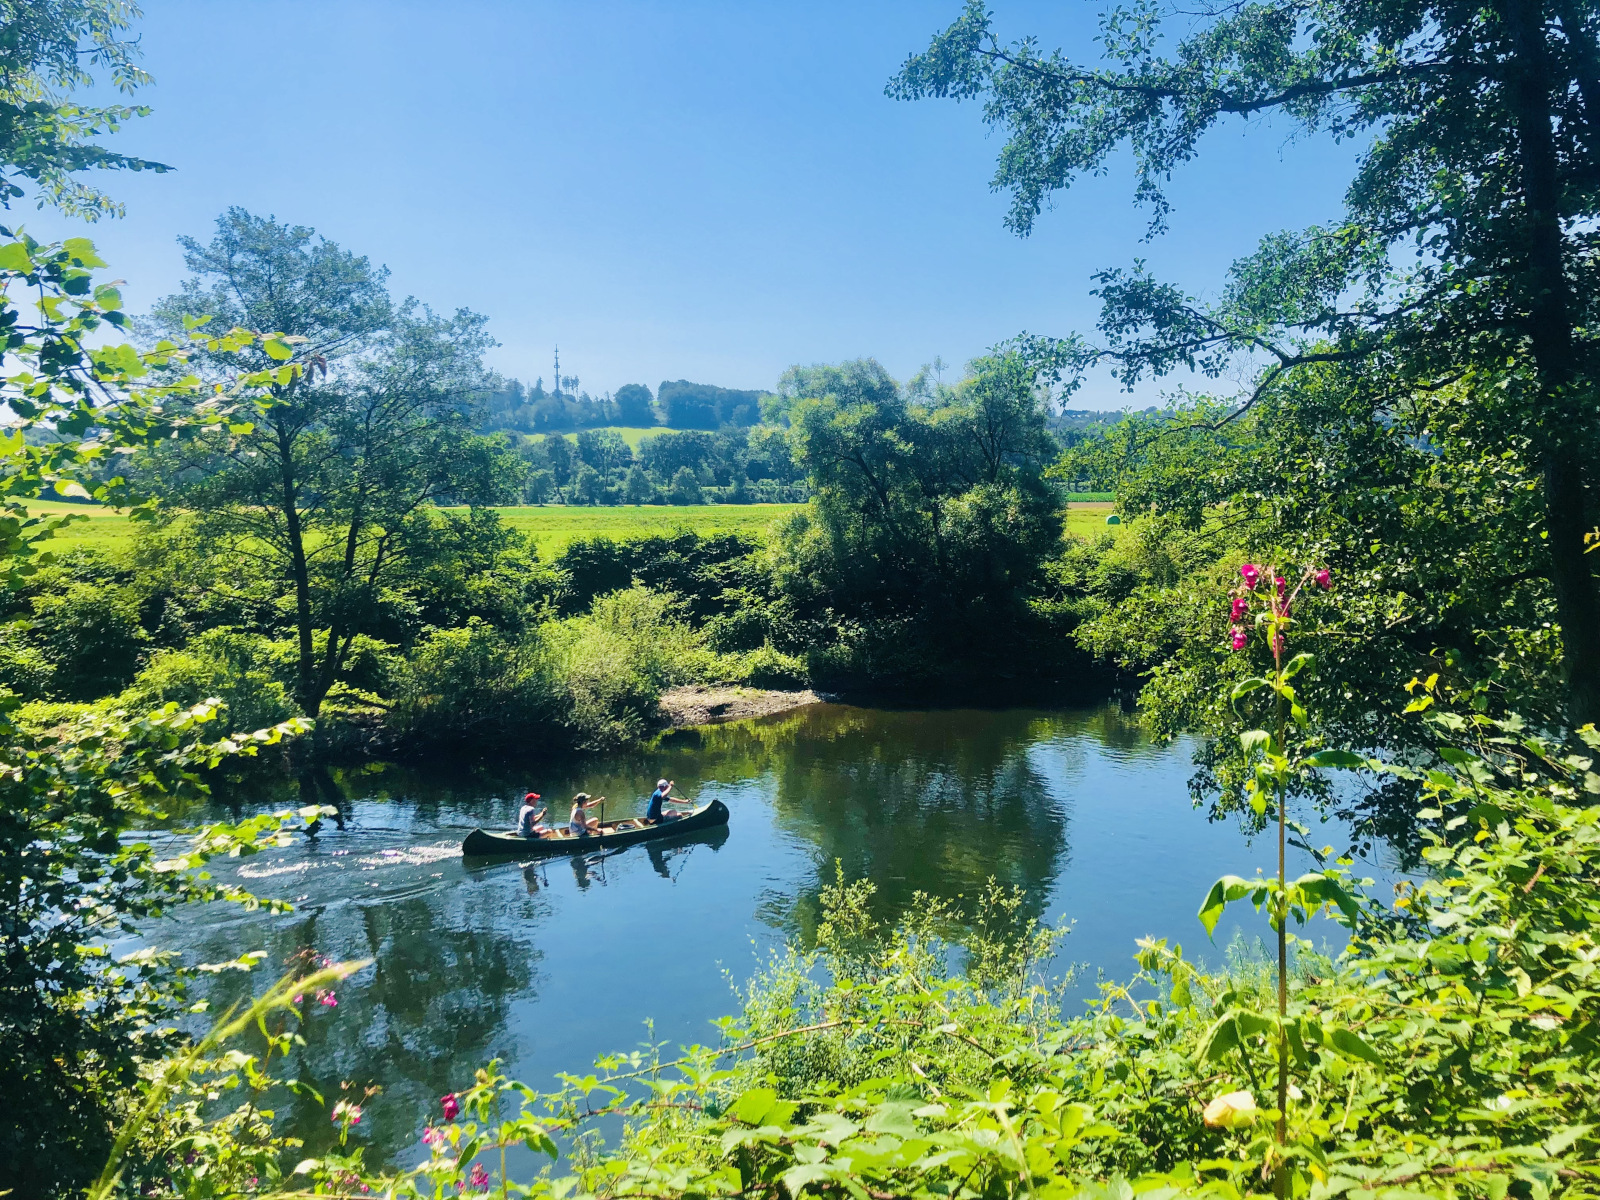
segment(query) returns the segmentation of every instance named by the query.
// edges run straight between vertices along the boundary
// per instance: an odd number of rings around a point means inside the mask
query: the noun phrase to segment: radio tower
[[[561,392],[561,380],[559,364],[559,348],[558,345],[555,349],[554,369],[555,373],[555,378],[554,395],[560,396]]]

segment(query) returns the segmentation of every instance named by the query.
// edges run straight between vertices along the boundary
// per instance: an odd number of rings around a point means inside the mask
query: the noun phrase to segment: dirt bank
[[[662,695],[660,702],[663,725],[670,728],[714,724],[777,713],[820,702],[818,694],[810,690],[794,691],[768,690],[744,687],[712,687],[696,685],[672,689]]]

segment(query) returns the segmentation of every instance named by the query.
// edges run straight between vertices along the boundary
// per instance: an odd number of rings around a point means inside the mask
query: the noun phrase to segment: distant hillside
[[[1062,442],[1069,445],[1078,441],[1093,430],[1115,425],[1131,415],[1135,415],[1134,410],[1117,410],[1103,411],[1067,409],[1052,413],[1048,419],[1050,428]],[[1144,409],[1141,415],[1150,415],[1156,413],[1156,408]]]

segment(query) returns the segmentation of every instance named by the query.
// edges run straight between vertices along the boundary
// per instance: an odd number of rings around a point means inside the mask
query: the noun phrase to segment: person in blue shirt
[[[687,804],[691,802],[670,795],[674,782],[664,779],[660,779],[650,797],[645,822],[652,825],[678,819],[685,814],[679,811],[663,812],[663,803]]]
[[[519,834],[525,837],[543,837],[550,832],[549,826],[542,823],[547,815],[547,807],[536,807],[536,803],[541,799],[540,794],[529,792],[525,795],[524,803],[518,811],[516,829]]]

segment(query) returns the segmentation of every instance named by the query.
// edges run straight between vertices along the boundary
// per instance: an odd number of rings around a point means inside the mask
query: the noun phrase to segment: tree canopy
[[[26,195],[29,187],[36,189],[40,205],[52,204],[68,213],[90,219],[121,214],[121,205],[77,176],[87,169],[167,170],[168,166],[106,149],[93,139],[117,131],[128,119],[148,114],[148,108],[123,104],[86,106],[68,100],[70,92],[98,83],[102,74],[120,92],[129,93],[152,80],[138,64],[138,40],[125,36],[131,21],[139,15],[139,8],[126,0],[4,0],[0,7],[0,200],[5,205]]]
[[[1594,5],[1556,0],[1402,4],[1387,0],[1280,0],[1206,9],[1189,33],[1163,53],[1164,17],[1151,4],[1112,7],[1101,18],[1104,62],[1086,65],[1041,50],[1034,39],[1002,44],[982,3],[973,3],[889,84],[892,96],[983,98],[986,118],[1008,134],[993,183],[1012,192],[1010,227],[1026,235],[1051,195],[1128,149],[1157,232],[1169,210],[1164,181],[1200,150],[1203,135],[1224,120],[1281,115],[1309,131],[1368,140],[1335,225],[1266,235],[1255,253],[1236,263],[1216,300],[1199,300],[1135,267],[1102,271],[1100,336],[1026,340],[1037,362],[1074,384],[1091,365],[1108,365],[1126,385],[1186,368],[1213,380],[1240,363],[1255,369],[1251,384],[1208,423],[1224,424],[1273,395],[1289,405],[1311,376],[1365,398],[1365,425],[1399,424],[1414,438],[1431,440],[1448,431],[1484,459],[1510,453],[1539,490],[1542,547],[1533,585],[1548,590],[1558,618],[1571,718],[1578,723],[1600,719],[1600,597],[1584,537],[1595,527],[1595,453],[1600,441],[1593,314],[1600,292],[1594,223],[1600,203],[1600,70]]]

